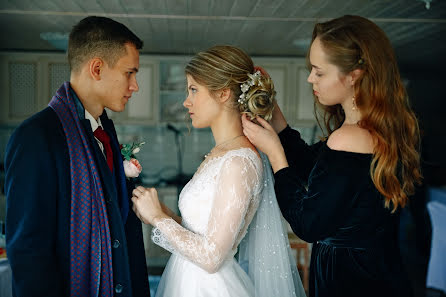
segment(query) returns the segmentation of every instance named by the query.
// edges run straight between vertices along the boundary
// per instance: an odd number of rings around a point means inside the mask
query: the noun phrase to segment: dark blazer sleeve
[[[7,253],[12,270],[14,296],[23,297],[43,296],[47,297],[56,296],[63,296],[61,287],[65,281],[61,279],[61,273],[58,269],[56,253],[58,189],[57,178],[58,172],[54,160],[56,158],[54,150],[59,150],[46,135],[51,132],[36,121],[32,120],[24,123],[13,133],[7,146],[5,158],[5,169],[6,173],[5,188],[7,199],[6,233]]]
[[[355,164],[348,164],[340,155],[335,152],[327,152],[321,156],[311,173],[307,187],[296,173],[290,167],[279,170],[275,175],[275,190],[281,212],[290,225],[295,234],[307,242],[313,242],[333,235],[342,220],[350,210],[363,184],[355,180],[356,174]]]
[[[290,168],[299,178],[303,180],[307,180],[311,171],[315,164],[322,143],[320,142],[313,145],[309,145],[305,143],[302,139],[299,132],[288,126],[278,134],[282,145]]]

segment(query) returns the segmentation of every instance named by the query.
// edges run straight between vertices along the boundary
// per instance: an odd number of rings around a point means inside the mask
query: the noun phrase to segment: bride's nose
[[[189,97],[188,95],[183,103],[183,106],[187,108],[192,106],[192,104],[189,98]]]

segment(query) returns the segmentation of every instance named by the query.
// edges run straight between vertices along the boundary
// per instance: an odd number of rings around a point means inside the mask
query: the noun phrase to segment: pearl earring
[[[355,98],[353,95],[352,100],[352,110],[355,111],[357,110],[356,101],[355,102]]]

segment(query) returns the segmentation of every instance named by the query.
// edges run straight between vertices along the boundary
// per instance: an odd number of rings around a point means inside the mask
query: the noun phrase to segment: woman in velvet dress
[[[244,133],[255,146],[268,155],[274,172],[276,194],[282,212],[296,234],[305,241],[313,243],[310,271],[310,296],[327,297],[344,296],[412,296],[402,265],[397,240],[399,212],[413,192],[415,184],[420,181],[419,156],[416,149],[419,138],[417,121],[408,104],[407,96],[400,77],[393,50],[388,39],[379,27],[367,19],[356,16],[344,16],[315,26],[308,60],[311,72],[308,78],[313,87],[316,104],[323,116],[327,137],[322,141],[313,145],[307,145],[301,138],[299,133],[288,126],[277,105],[271,123],[256,117],[257,123],[244,116],[243,121]]]

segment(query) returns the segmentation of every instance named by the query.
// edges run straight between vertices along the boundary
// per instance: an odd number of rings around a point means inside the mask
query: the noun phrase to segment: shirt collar
[[[94,117],[85,109],[85,119],[89,120],[91,125],[91,127],[93,132],[99,127],[103,128],[100,117],[99,116],[97,122]]]

